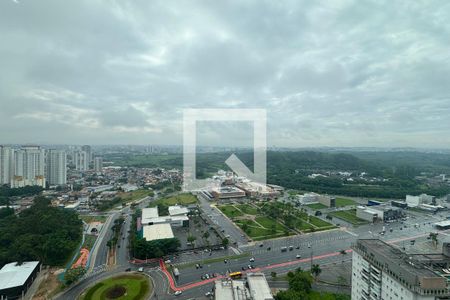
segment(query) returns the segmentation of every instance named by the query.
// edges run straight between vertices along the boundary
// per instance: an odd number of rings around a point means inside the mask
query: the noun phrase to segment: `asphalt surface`
[[[201,209],[230,236],[230,240],[235,241],[239,247],[235,249],[218,250],[211,253],[196,253],[192,252],[179,255],[173,262],[180,271],[180,276],[175,279],[175,285],[183,290],[182,294],[178,296],[174,295],[166,274],[159,268],[158,264],[134,265],[129,263],[129,254],[127,250],[128,238],[128,232],[131,222],[131,211],[128,207],[112,213],[109,224],[105,223],[106,232],[98,243],[98,251],[96,256],[93,260],[94,267],[88,278],[84,279],[56,299],[75,299],[85,289],[100,279],[123,272],[128,268],[137,271],[139,267],[144,266],[144,272],[151,277],[155,288],[152,299],[206,299],[205,293],[212,290],[213,282],[201,280],[202,275],[211,274],[218,276],[225,276],[230,272],[238,271],[251,272],[257,271],[264,272],[269,279],[271,273],[284,274],[297,268],[308,269],[312,263],[321,265],[336,264],[351,259],[350,247],[359,238],[379,238],[390,243],[394,243],[408,251],[411,246],[410,240],[417,240],[426,245],[428,233],[437,231],[433,228],[433,223],[445,219],[448,215],[443,213],[437,215],[408,211],[408,220],[385,224],[370,224],[357,227],[348,226],[332,230],[288,237],[253,243],[249,243],[238,228],[207,201],[199,197]],[[112,235],[111,224],[122,212],[126,217],[121,234],[117,253],[116,266],[112,269],[105,269],[107,253],[106,243]],[[237,253],[247,253],[245,257],[230,259],[226,263],[222,260],[212,263],[203,263],[209,259],[232,255]],[[286,287],[286,283],[273,280],[269,280],[269,284],[273,287]],[[157,194],[154,198],[147,197],[139,204],[139,208],[146,207],[150,201],[157,198]],[[450,239],[448,233],[443,232],[438,236],[442,239]],[[202,268],[192,267],[192,262],[202,263]],[[337,219],[333,219],[334,223],[344,223]],[[288,247],[288,251],[282,251],[282,247]],[[342,254],[341,250],[347,250],[346,254]],[[248,270],[250,264],[254,269]],[[254,262],[250,262],[250,258],[254,258]],[[289,245],[294,249],[289,251]],[[381,234],[384,228],[385,233]]]

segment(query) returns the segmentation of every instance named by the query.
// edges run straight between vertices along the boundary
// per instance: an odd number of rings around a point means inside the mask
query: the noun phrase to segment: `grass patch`
[[[328,227],[334,227],[334,225],[323,220],[314,216],[310,216],[309,223],[319,228]]]
[[[105,300],[109,299],[106,297],[107,291],[116,286],[122,287],[126,289],[126,294],[117,299],[126,300],[133,300],[144,299],[146,295],[150,294],[151,287],[148,278],[145,276],[137,274],[128,274],[126,275],[122,275],[111,278],[109,278],[98,283],[89,289],[78,298],[81,300]]]
[[[248,204],[242,204],[240,205],[239,205],[234,206],[243,212],[243,213],[251,215],[257,215],[258,213],[257,208],[254,207]]]
[[[320,210],[321,209],[327,208],[328,207],[320,203],[313,203],[311,204],[307,204],[306,206],[312,209]]]
[[[80,215],[79,218],[83,220],[85,222],[89,224],[89,223],[94,222],[99,222],[104,223],[106,221],[107,217],[105,216],[96,216],[84,215]]]
[[[355,209],[351,209],[349,210],[337,211],[329,213],[331,216],[336,217],[354,225],[360,225],[367,224],[368,222],[364,220],[357,217],[356,215],[356,211]]]
[[[197,197],[191,194],[187,193],[185,193],[161,199],[154,201],[150,203],[149,207],[155,207],[159,204],[164,204],[162,205],[170,206],[177,205],[177,204],[186,206],[192,204],[196,204],[198,201]]]
[[[340,197],[336,198],[336,207],[341,207],[353,205],[356,205],[356,202],[353,200],[345,198],[338,198]]]
[[[234,218],[240,216],[244,215],[243,214],[242,212],[232,205],[220,205],[222,206],[218,206],[218,207],[226,216],[230,218]]]
[[[118,193],[118,198],[119,196],[122,200],[122,203],[131,202],[142,199],[143,198],[154,195],[154,193],[152,190],[144,189],[139,189],[134,191],[128,192],[124,192]]]
[[[284,231],[285,227],[283,225],[276,221],[270,218],[266,217],[257,217],[256,216],[255,221],[260,224],[267,229],[271,229],[274,224],[276,229],[278,231]]]

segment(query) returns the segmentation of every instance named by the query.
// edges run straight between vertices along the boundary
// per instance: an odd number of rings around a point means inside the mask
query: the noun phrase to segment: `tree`
[[[188,241],[191,245],[193,249],[194,248],[195,240],[198,239],[194,236],[190,234],[187,236],[187,243]]]
[[[434,233],[432,231],[429,235],[430,239],[431,237],[432,243],[433,243],[435,248],[436,248],[438,243],[438,238],[437,240],[438,233]]]
[[[272,278],[276,278],[277,276],[277,272],[271,272],[271,276]]]
[[[69,285],[79,280],[86,272],[85,268],[81,267],[77,267],[77,268],[68,269],[65,273],[64,275],[64,279],[66,284]]]
[[[318,264],[314,264],[311,269],[311,273],[315,278],[317,281],[317,278],[320,274],[322,271],[319,265]]]
[[[225,238],[222,239],[222,244],[226,249],[229,244],[229,239],[225,237]]]

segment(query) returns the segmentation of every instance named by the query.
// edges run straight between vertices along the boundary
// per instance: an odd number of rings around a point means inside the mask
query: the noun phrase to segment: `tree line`
[[[0,209],[0,267],[9,262],[16,261],[20,262],[32,260],[39,260],[44,264],[53,266],[65,264],[81,241],[82,235],[82,222],[75,212],[50,206],[50,200],[44,197],[35,197],[33,205],[29,208],[24,210],[18,215],[14,214],[12,210],[8,208]]]

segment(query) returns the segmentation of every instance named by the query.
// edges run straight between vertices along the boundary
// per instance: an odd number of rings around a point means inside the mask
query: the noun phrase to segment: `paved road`
[[[203,197],[199,196],[198,198],[200,203],[200,207],[204,212],[214,223],[218,225],[224,230],[224,234],[229,236],[230,244],[236,242],[238,246],[244,245],[248,243],[247,239],[241,230],[234,225],[234,223],[225,216],[216,208],[212,206],[210,202],[204,199]]]

